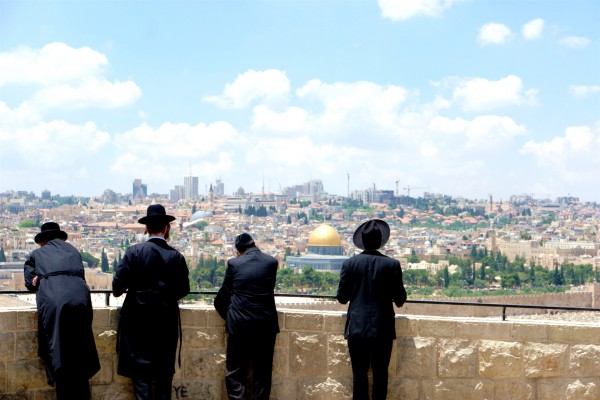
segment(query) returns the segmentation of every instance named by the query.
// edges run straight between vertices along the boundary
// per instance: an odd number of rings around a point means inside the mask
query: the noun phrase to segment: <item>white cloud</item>
[[[27,101],[31,109],[36,108],[40,111],[49,108],[81,109],[94,107],[105,108],[121,107],[131,105],[141,97],[141,90],[133,81],[113,82],[108,81],[104,75],[107,71],[108,61],[104,55],[88,47],[76,49],[59,42],[53,42],[40,49],[34,49],[24,46],[19,47],[13,51],[0,53],[0,87],[8,85],[34,85],[31,91],[31,96]]]
[[[598,93],[600,93],[600,86],[596,85],[591,86],[579,85],[571,85],[569,88],[570,93],[575,97],[577,98],[581,98]]]
[[[396,21],[403,21],[411,18],[420,16],[435,17],[441,17],[445,11],[451,7],[455,3],[462,0],[378,0],[378,4],[381,10],[383,17]]]
[[[43,108],[88,109],[86,108],[118,108],[132,105],[141,97],[142,93],[138,86],[133,81],[121,82],[117,81],[113,83],[103,80],[93,78],[80,83],[76,86],[60,85],[44,88],[34,94],[31,101],[35,104]]]
[[[259,105],[253,108],[253,116],[252,129],[265,129],[275,133],[285,133],[306,132],[309,128],[307,118],[308,120],[308,112],[300,107],[290,107],[283,112],[278,113],[263,105]]]
[[[428,126],[430,130],[441,133],[445,135],[451,135],[455,139],[459,135],[463,136],[465,140],[459,140],[453,139],[455,143],[457,148],[463,145],[466,148],[497,148],[511,142],[516,137],[526,133],[526,128],[522,125],[517,124],[512,118],[492,115],[487,115],[483,116],[478,116],[471,120],[460,118],[451,119],[446,117],[440,116],[433,118]]]
[[[479,30],[477,39],[478,43],[484,46],[492,44],[503,44],[507,42],[512,39],[514,35],[510,29],[506,25],[499,23],[487,23],[482,26]]]
[[[595,132],[588,126],[566,127],[564,136],[554,138],[548,141],[537,142],[533,140],[526,142],[521,149],[522,154],[533,156],[539,165],[544,167],[548,173],[554,173],[566,179],[593,184],[600,181],[600,160],[598,156],[600,152],[600,128]]]
[[[436,156],[439,152],[439,149],[434,145],[432,141],[428,140],[428,141],[423,142],[420,147],[420,154],[425,158],[432,158]]]
[[[472,111],[476,112],[495,109],[504,107],[522,105],[535,105],[537,102],[537,89],[524,89],[520,78],[514,75],[510,75],[497,81],[492,81],[482,78],[477,78],[461,81],[453,92],[453,97],[461,106],[466,111]]]
[[[59,42],[52,42],[39,49],[35,49],[25,46],[21,46],[10,52],[0,53],[0,86],[11,84],[37,84],[45,86],[83,81],[91,77],[101,77],[108,65],[107,57],[87,47],[76,49]]]
[[[560,38],[559,44],[565,47],[570,48],[576,49],[583,48],[587,47],[591,42],[590,38],[578,36],[568,36],[570,37],[565,37],[561,39]]]
[[[544,20],[540,18],[537,18],[523,25],[521,31],[523,37],[528,40],[532,40],[541,38],[543,32],[544,24]]]
[[[250,70],[242,74],[238,75],[234,82],[226,85],[221,95],[209,96],[204,96],[204,101],[215,104],[220,107],[230,109],[239,109],[247,107],[252,101],[259,100],[269,103],[276,103],[285,100],[290,91],[290,82],[284,72],[276,69],[270,69],[261,71]]]

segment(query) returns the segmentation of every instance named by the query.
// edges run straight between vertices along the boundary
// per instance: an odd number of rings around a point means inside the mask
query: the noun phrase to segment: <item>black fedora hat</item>
[[[138,223],[142,224],[146,224],[152,221],[161,221],[170,222],[176,219],[175,216],[167,215],[164,207],[160,204],[154,204],[147,207],[147,215],[139,219]]]
[[[59,238],[63,240],[67,240],[68,234],[64,231],[60,230],[59,224],[55,222],[47,222],[41,225],[41,232],[37,234],[34,238],[36,243],[40,243],[47,242],[53,239]]]
[[[386,222],[380,219],[372,219],[361,224],[354,233],[353,238],[354,244],[359,248],[365,250],[375,250],[383,247],[388,240],[390,235],[390,227]]]

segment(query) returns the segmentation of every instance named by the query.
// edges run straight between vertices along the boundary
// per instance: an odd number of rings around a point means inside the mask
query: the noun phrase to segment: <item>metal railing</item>
[[[502,320],[506,321],[506,310],[510,308],[534,309],[549,310],[555,310],[585,312],[600,312],[600,308],[560,306],[538,305],[524,305],[518,304],[496,303],[473,302],[428,300],[409,300],[405,303],[412,304],[446,305],[469,306],[483,307],[502,308]],[[336,297],[332,295],[306,294],[290,293],[275,293],[275,297],[291,297],[332,300],[335,301]],[[94,294],[105,294],[105,306],[110,306],[110,297],[113,291],[105,289],[91,289],[90,292]],[[190,291],[189,295],[216,295],[218,291],[210,290],[202,290],[198,291]],[[0,290],[0,295],[5,294],[31,294],[33,293],[25,290]]]

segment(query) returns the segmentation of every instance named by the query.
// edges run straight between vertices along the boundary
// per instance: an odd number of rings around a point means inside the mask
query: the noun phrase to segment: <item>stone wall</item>
[[[600,399],[600,325],[526,321],[511,321],[431,317],[399,317],[397,321],[398,338],[395,342],[390,368],[389,399],[418,400],[476,399],[503,400],[529,399],[533,400]],[[351,369],[343,330],[345,318],[341,312],[322,312],[279,309],[281,332],[277,339],[274,366],[272,398],[281,400],[302,399],[330,400],[351,399]],[[182,368],[176,370],[172,399],[224,399],[225,336],[223,322],[213,309],[183,306],[182,310],[183,338]],[[18,399],[45,400],[54,398],[54,391],[46,384],[43,368],[37,357],[35,309],[6,310],[0,310],[0,399]],[[93,400],[133,400],[130,381],[116,374],[115,334],[118,310],[114,308],[95,308],[94,330],[103,369],[92,379]]]

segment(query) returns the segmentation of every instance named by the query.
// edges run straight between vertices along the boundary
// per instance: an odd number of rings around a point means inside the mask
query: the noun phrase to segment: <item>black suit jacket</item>
[[[222,287],[215,298],[215,307],[219,313],[226,321],[226,329],[228,334],[265,333],[278,333],[279,329],[274,297],[274,293],[278,264],[277,259],[261,252],[256,246],[247,250],[244,255],[228,260],[226,274]]]
[[[117,268],[112,284],[114,296],[119,296],[127,290],[127,294],[120,313],[117,348],[119,357],[118,374],[136,378],[153,378],[171,375],[175,372],[175,360],[179,330],[179,312],[178,301],[190,292],[187,264],[184,257],[180,252],[168,245],[164,239],[153,238],[145,242],[129,247]]]
[[[406,300],[407,294],[403,284],[401,267],[398,261],[373,250],[368,250],[350,258],[344,262],[341,270],[337,298],[340,303],[345,304],[349,301],[348,311],[344,336],[348,338],[370,338],[395,339],[395,313],[393,307],[394,302],[399,308]]]

